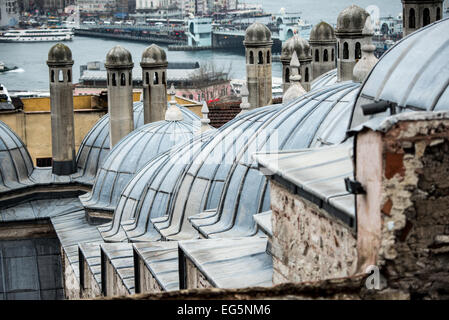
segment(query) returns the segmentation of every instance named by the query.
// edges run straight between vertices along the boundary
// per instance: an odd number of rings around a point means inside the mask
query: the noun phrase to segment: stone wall
[[[66,254],[62,247],[61,249],[62,265],[63,273],[64,295],[65,299],[69,300],[78,299],[80,298],[80,287],[79,282]]]
[[[314,204],[291,193],[277,182],[271,181],[271,196],[273,235],[271,252],[273,256],[273,284],[289,282],[316,281],[326,279],[344,277],[351,275],[355,272],[357,258],[356,247],[356,240],[352,231]]]
[[[94,276],[85,259],[82,260],[83,266],[83,270],[84,274],[83,275],[84,283],[82,288],[81,289],[81,298],[85,299],[98,297],[102,295],[101,288],[97,281],[95,280]]]
[[[385,133],[369,131],[361,134],[357,141],[357,148],[362,154],[364,150],[376,148],[381,150],[380,198],[373,207],[377,212],[378,236],[374,238],[367,237],[365,233],[359,232],[359,252],[365,264],[360,264],[360,272],[369,264],[377,265],[386,279],[388,287],[409,292],[412,298],[449,298],[449,136],[449,119],[438,119],[433,118],[426,121],[402,121],[392,126]],[[376,135],[380,148],[372,144],[365,144],[367,135]],[[360,230],[366,220],[361,217],[358,221]],[[358,169],[358,176],[364,180],[364,174]],[[359,196],[360,200],[359,205],[363,205],[363,196]],[[362,214],[363,206],[357,209]],[[368,252],[376,252],[374,256]]]
[[[213,286],[206,278],[198,268],[186,257],[185,256],[186,268],[186,279],[187,289],[196,289],[213,288]]]
[[[136,286],[136,292],[142,293],[155,292],[162,292],[163,290],[147,267],[143,259],[142,259],[137,254],[137,262],[135,263],[135,267],[138,268],[139,279],[138,284],[139,287]]]

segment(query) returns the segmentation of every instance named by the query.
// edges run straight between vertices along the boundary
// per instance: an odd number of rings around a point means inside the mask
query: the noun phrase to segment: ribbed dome
[[[310,34],[310,38],[309,39],[310,43],[317,42],[334,42],[336,41],[335,32],[332,26],[326,22],[322,21],[314,26]]]
[[[131,54],[128,50],[123,47],[119,45],[118,45],[114,47],[107,53],[106,58],[105,67],[110,68],[117,68],[115,67],[124,68],[129,68],[133,67],[133,63]]]
[[[268,44],[272,42],[271,33],[267,26],[261,23],[256,22],[249,26],[246,30],[245,34],[244,43],[245,45],[252,44]]]
[[[111,151],[105,160],[103,165],[98,173],[91,193],[81,196],[80,199],[85,207],[92,210],[113,211],[124,188],[134,174],[142,168],[152,158],[176,145],[184,143],[193,137],[200,127],[199,122],[183,121],[168,121],[164,120],[147,124],[132,132],[121,140]]]
[[[363,116],[361,106],[376,101],[389,101],[395,103],[404,108],[397,108],[397,112],[418,110],[439,111],[449,110],[449,19],[445,19],[420,29],[403,39],[395,45],[381,57],[365,81],[357,100],[351,127],[357,126],[373,117]],[[384,118],[389,112],[376,115],[376,118]]]
[[[282,46],[281,61],[283,62],[290,63],[291,58],[294,51],[296,51],[299,61],[306,61],[312,59],[310,46],[308,41],[302,38],[298,35],[294,35],[294,36],[287,40]]]
[[[337,34],[340,33],[359,33],[361,34],[364,27],[366,18],[369,17],[369,13],[362,8],[356,5],[351,5],[351,6],[343,10],[339,15],[337,19],[337,26],[336,30]]]
[[[33,162],[24,144],[18,136],[4,123],[0,121],[0,192],[4,192],[13,189],[24,187],[30,176],[33,170]]]
[[[64,44],[60,43],[58,43],[52,47],[49,51],[47,64],[51,65],[58,64],[62,64],[67,65],[65,64],[73,65],[74,62],[72,58],[72,53],[69,47]]]
[[[210,141],[205,142],[193,152],[193,160],[187,163],[178,161],[187,150],[172,151],[170,158],[149,164],[135,176],[124,193],[115,213],[114,228],[118,234],[118,218],[131,241],[141,241],[158,239],[153,226],[167,239],[187,239],[197,236],[189,218],[204,235],[226,237],[247,236],[255,233],[255,226],[252,215],[269,209],[269,185],[267,179],[258,171],[251,154],[262,151],[297,149],[339,143],[344,139],[350,116],[350,112],[360,84],[351,82],[344,82],[309,93],[285,106],[270,106],[252,110],[239,116],[219,129]],[[173,166],[183,163],[172,176],[167,174]],[[192,216],[209,209],[215,209],[201,216]],[[147,177],[159,171],[147,181],[146,187],[142,185]],[[164,182],[169,176],[170,184]],[[169,216],[156,219],[164,214]]]
[[[109,115],[107,114],[97,122],[84,138],[80,146],[77,157],[77,162],[78,170],[81,174],[77,181],[91,185],[94,183],[94,180],[98,170],[103,164],[106,157],[109,153],[110,149],[109,134]],[[136,129],[144,125],[143,102],[134,102],[134,128]],[[191,111],[179,105],[184,117],[184,121],[199,121],[199,117]]]
[[[153,44],[144,50],[144,51],[142,55],[141,64],[142,67],[155,66],[167,66],[168,64],[165,51],[160,47],[154,44]]]
[[[338,80],[337,75],[337,69],[333,69],[323,74],[317,78],[314,79],[311,84],[311,91],[312,91],[323,88],[323,87],[337,83]]]

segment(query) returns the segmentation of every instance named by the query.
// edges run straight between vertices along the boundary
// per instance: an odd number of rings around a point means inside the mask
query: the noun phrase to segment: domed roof
[[[168,64],[166,56],[166,52],[160,47],[154,44],[151,45],[145,49],[142,55],[141,64],[142,67],[149,66],[167,66]]]
[[[333,69],[321,75],[317,78],[314,79],[311,83],[311,91],[313,91],[322,88],[326,86],[335,84],[338,80],[337,73],[337,69]]]
[[[261,23],[256,22],[251,25],[247,28],[245,33],[244,44],[247,45],[255,44],[255,45],[259,44],[263,45],[264,44],[270,44],[272,43],[271,32],[267,26]]]
[[[284,62],[290,63],[291,58],[294,51],[296,51],[298,57],[300,61],[311,60],[312,58],[309,42],[298,35],[295,35],[283,43],[282,47],[281,60]]]
[[[361,34],[364,27],[366,18],[369,17],[369,13],[362,8],[356,5],[352,5],[341,11],[337,19],[337,24],[336,33],[359,33]]]
[[[73,65],[74,62],[72,58],[72,53],[69,47],[62,43],[58,43],[55,45],[49,50],[47,64],[51,65],[56,64],[66,64]]]
[[[131,54],[128,50],[123,47],[119,45],[118,45],[114,47],[107,53],[106,58],[105,67],[110,68],[118,67],[121,68],[129,68],[133,67],[132,55]]]
[[[92,185],[98,170],[103,164],[106,157],[109,153],[110,149],[109,132],[109,114],[106,114],[96,123],[84,138],[80,146],[77,156],[77,162],[78,172],[81,174],[77,181],[85,184]],[[134,102],[134,128],[136,129],[144,125],[143,102]],[[191,121],[189,122],[199,121],[199,117],[187,108],[179,106],[184,117],[184,121]]]
[[[252,215],[269,209],[270,202],[268,180],[258,171],[252,156],[255,152],[262,151],[296,149],[338,143],[344,139],[350,116],[350,112],[360,84],[351,82],[343,82],[305,95],[284,106],[270,106],[249,111],[237,117],[218,130],[209,141],[203,143],[192,156],[193,160],[184,164],[174,176],[170,176],[171,184],[163,188],[159,185],[170,175],[156,176],[143,188],[145,172],[168,172],[186,150],[171,151],[171,158],[157,163],[149,164],[136,175],[129,185],[129,194],[122,193],[124,203],[118,205],[115,215],[125,217],[120,222],[131,241],[143,241],[157,239],[154,228],[167,239],[188,239],[197,236],[192,223],[206,236],[247,236],[255,233],[255,226]],[[200,216],[193,216],[207,210],[212,210]],[[166,218],[153,219],[164,214],[168,214]]]
[[[448,67],[449,47],[449,19],[444,19],[420,29],[398,42],[381,57],[365,81],[357,99],[351,126],[353,128],[369,120],[372,116],[364,116],[361,109],[362,105],[379,101],[389,101],[403,108],[396,108],[397,112],[419,110],[440,111],[449,109],[449,71]],[[375,115],[375,117],[383,118],[389,115],[389,111]]]
[[[24,144],[21,140],[4,122],[0,121],[0,192],[4,192],[22,187],[29,182],[29,177],[33,170],[33,162]]]
[[[191,139],[200,128],[199,122],[183,121],[168,121],[164,120],[147,124],[132,132],[121,140],[110,152],[99,171],[96,178],[92,191],[89,193],[80,197],[80,199],[86,209],[90,210],[113,211],[116,205],[122,191],[133,175],[143,167],[152,158],[176,145],[181,144]]]
[[[336,41],[335,32],[332,26],[329,24],[323,21],[321,21],[321,22],[315,25],[311,31],[309,39],[310,43],[317,42],[334,42]]]

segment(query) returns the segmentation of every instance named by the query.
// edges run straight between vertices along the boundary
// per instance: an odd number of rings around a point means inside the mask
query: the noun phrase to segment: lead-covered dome
[[[49,50],[47,64],[51,65],[55,65],[62,64],[66,65],[68,64],[73,65],[74,62],[72,58],[72,53],[69,47],[62,43],[58,43],[55,45]]]
[[[192,138],[199,129],[199,122],[185,121],[172,121],[164,120],[144,125],[126,136],[113,148],[105,160],[97,175],[92,191],[89,193],[80,197],[80,199],[86,209],[92,211],[113,211],[116,205],[122,191],[133,175],[154,157],[176,145],[184,143]]]
[[[133,65],[132,57],[131,53],[126,49],[123,47],[119,45],[118,45],[114,47],[107,53],[106,58],[105,67],[108,68],[132,68],[134,64]]]
[[[282,46],[281,61],[289,63],[292,57],[294,50],[297,54],[299,61],[303,61],[312,60],[311,50],[309,42],[298,35],[294,35],[294,36],[287,40]]]
[[[350,33],[361,34],[364,27],[366,19],[369,17],[369,13],[362,8],[356,5],[352,5],[341,11],[337,19],[337,25],[336,32],[337,34],[342,33]]]
[[[358,96],[351,125],[352,129],[374,117],[372,116],[364,116],[361,109],[362,105],[380,101],[388,101],[398,105],[397,112],[410,111],[440,111],[449,110],[449,19],[444,19],[416,31],[397,43],[381,57],[366,79]],[[380,119],[390,115],[388,111],[373,116]]]
[[[256,44],[254,45],[261,44],[268,44],[272,43],[271,32],[267,26],[261,23],[256,22],[251,25],[247,28],[245,33],[244,44],[247,45]]]
[[[151,67],[158,66],[168,66],[168,64],[165,50],[155,44],[151,45],[145,49],[142,55],[141,64],[142,67],[146,67],[151,66]]]
[[[323,21],[321,21],[321,22],[315,25],[311,31],[309,41],[311,43],[317,43],[332,42],[330,43],[336,42],[335,32],[332,26],[329,24]]]
[[[0,192],[5,192],[23,187],[29,184],[29,177],[34,169],[32,160],[23,142],[4,122],[0,121]]]
[[[77,156],[77,163],[78,173],[81,175],[75,180],[85,184],[92,185],[98,170],[103,164],[106,157],[109,153],[110,149],[109,132],[109,114],[106,114],[94,125],[84,138],[80,146]],[[135,102],[133,107],[134,111],[133,120],[134,118],[134,130],[144,125],[143,102]],[[191,111],[184,107],[178,106],[183,114],[184,121],[191,121],[189,122],[199,121],[199,117]]]
[[[268,181],[258,170],[251,156],[256,152],[304,148],[339,143],[344,139],[350,116],[350,112],[360,84],[351,82],[345,82],[310,93],[284,106],[269,106],[252,110],[237,117],[218,130],[209,141],[204,142],[196,150],[192,161],[183,164],[178,173],[170,177],[171,184],[164,184],[163,179],[168,176],[151,177],[143,187],[146,178],[156,172],[168,172],[186,150],[171,153],[171,158],[150,164],[141,170],[130,183],[117,207],[114,218],[122,219],[119,223],[131,241],[143,241],[154,240],[161,236],[166,239],[190,239],[198,236],[195,228],[208,237],[227,237],[252,235],[256,230],[252,215],[268,210],[270,202]],[[118,221],[114,220],[115,234],[119,233]],[[167,216],[155,218],[164,214]]]

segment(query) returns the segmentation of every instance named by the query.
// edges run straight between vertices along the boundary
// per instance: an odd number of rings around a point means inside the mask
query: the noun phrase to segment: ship
[[[2,73],[18,69],[18,67],[17,66],[9,67],[2,62],[0,60],[0,73]]]
[[[44,42],[50,42],[69,41],[73,39],[73,31],[70,29],[58,29],[36,29],[14,30],[9,30],[0,35],[0,42],[19,42],[23,43]]]

